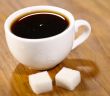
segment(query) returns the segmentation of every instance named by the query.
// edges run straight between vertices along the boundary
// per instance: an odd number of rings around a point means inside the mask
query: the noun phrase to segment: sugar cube
[[[81,79],[80,72],[75,70],[73,70],[69,68],[63,67],[56,75],[55,77],[56,85],[63,88],[70,90],[74,90],[76,86],[80,83]]]
[[[30,86],[32,89],[34,93],[38,94],[47,92],[52,90],[52,81],[47,71],[43,71],[45,72],[40,72],[35,74],[29,75],[29,82]]]

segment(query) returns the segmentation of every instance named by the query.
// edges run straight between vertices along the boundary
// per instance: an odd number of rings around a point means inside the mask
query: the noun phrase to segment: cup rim
[[[68,32],[72,32],[70,30],[72,29],[74,25],[74,20],[75,22],[74,17],[69,11],[68,11],[62,8],[57,7],[55,6],[41,5],[40,6],[36,6],[26,7],[15,12],[10,15],[6,20],[4,25],[5,33],[6,34],[7,34],[14,38],[21,40],[34,42],[35,41],[43,41],[51,39],[51,40],[57,38],[55,37],[60,37],[62,35],[66,34]],[[47,10],[49,12],[55,12],[64,16],[69,20],[69,24],[68,28],[67,28],[62,32],[56,35],[50,37],[34,39],[20,37],[12,33],[10,28],[12,23],[13,23],[14,19],[15,21],[16,19],[17,18],[24,15],[25,14],[30,13],[28,12],[32,13],[38,11],[42,11],[43,10]],[[74,33],[74,30],[73,31]]]

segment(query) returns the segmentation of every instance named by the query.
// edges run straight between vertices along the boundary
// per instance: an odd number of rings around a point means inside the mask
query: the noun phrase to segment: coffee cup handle
[[[73,43],[73,45],[72,49],[76,48],[78,46],[84,42],[89,36],[91,32],[91,27],[89,23],[85,20],[79,19],[80,20],[76,20],[75,23],[75,32],[78,32],[79,27],[84,26],[85,28],[84,32],[82,32],[82,33],[78,38],[77,37]]]

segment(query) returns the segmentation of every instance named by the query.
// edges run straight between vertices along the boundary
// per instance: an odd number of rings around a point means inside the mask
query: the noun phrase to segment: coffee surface
[[[49,37],[54,36],[61,33],[62,32],[67,28],[69,24],[68,20],[64,17],[60,15],[53,13],[33,13],[35,14],[30,14],[20,18],[16,20],[14,20],[16,21],[12,23],[11,28],[12,33],[19,37],[31,39],[37,39]]]

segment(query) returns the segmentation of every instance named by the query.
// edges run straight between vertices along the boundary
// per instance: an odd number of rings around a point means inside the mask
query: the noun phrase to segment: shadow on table
[[[95,62],[89,60],[77,59],[65,59],[65,60],[55,67],[49,70],[48,71],[50,75],[53,80],[53,84],[55,85],[55,83],[54,78],[57,72],[63,67],[67,67],[72,69],[79,70],[81,73],[82,80],[80,84],[74,91],[70,91],[54,86],[54,90],[51,92],[49,92],[38,96],[45,96],[43,95],[48,96],[61,95],[65,94],[65,96],[71,94],[76,95],[78,91],[88,90],[88,86],[86,82],[87,81],[92,78],[93,78],[98,75],[99,71],[97,65],[96,66]],[[14,71],[12,75],[11,82],[11,96],[35,96],[37,95],[33,93],[30,87],[28,82],[28,78],[29,74],[37,73],[38,71],[34,69],[30,69],[27,67],[21,64],[18,64]]]

